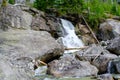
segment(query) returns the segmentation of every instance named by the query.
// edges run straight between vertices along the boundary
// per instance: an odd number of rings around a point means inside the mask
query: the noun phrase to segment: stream
[[[61,27],[62,34],[61,38],[63,45],[67,48],[79,48],[84,46],[84,44],[81,39],[80,40],[76,34],[75,35],[75,30],[73,25],[70,21],[63,19],[61,19],[62,29]],[[56,78],[52,76],[48,75],[46,75],[46,73],[47,67],[45,66],[40,66],[42,67],[38,67],[35,71],[35,76],[41,80],[94,80],[96,79],[91,79],[91,77],[79,78],[69,78],[71,77],[63,78]],[[76,51],[79,51],[77,50],[67,50],[63,53],[72,53]]]
[[[84,44],[81,39],[80,40],[76,34],[75,35],[75,30],[74,26],[70,21],[63,19],[61,19],[62,28],[61,32],[62,30],[62,37],[61,37],[63,45],[66,47],[64,48],[79,48],[84,46]],[[78,50],[68,50],[63,53],[71,53],[76,51]]]

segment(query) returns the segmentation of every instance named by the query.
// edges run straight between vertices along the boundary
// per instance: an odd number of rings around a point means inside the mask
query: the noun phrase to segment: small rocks
[[[84,60],[88,61],[93,65],[97,67],[99,71],[99,73],[103,73],[107,71],[107,65],[110,60],[113,59],[117,58],[117,56],[113,54],[112,54],[108,51],[104,49],[104,48],[100,46],[93,45],[91,46],[87,49],[86,50],[77,52],[76,57],[80,60]]]
[[[103,74],[98,76],[98,80],[114,80],[111,74]]]

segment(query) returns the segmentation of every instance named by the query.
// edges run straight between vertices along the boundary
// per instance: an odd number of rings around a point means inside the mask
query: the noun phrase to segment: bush
[[[45,11],[48,9],[53,8],[58,11],[58,13],[62,14],[63,15],[68,14],[66,13],[74,14],[74,13],[76,14],[85,15],[86,20],[89,22],[90,26],[94,27],[93,28],[99,25],[99,20],[100,22],[102,18],[103,19],[110,17],[105,14],[118,15],[119,17],[120,13],[120,7],[119,3],[118,5],[116,1],[112,2],[110,1],[112,0],[104,0],[106,1],[100,0],[36,0],[34,4],[34,8],[35,7],[38,9]]]
[[[8,1],[10,4],[14,4],[15,2],[15,0],[10,0]]]

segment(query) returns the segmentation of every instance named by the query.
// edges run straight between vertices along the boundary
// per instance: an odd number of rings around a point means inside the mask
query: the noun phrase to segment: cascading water
[[[84,43],[82,41],[82,39],[81,41],[75,33],[74,27],[72,23],[70,21],[63,19],[61,19],[62,27],[62,39],[63,45],[67,48],[79,48],[84,46]],[[76,50],[70,50],[68,51],[68,50],[64,52],[67,53],[78,51]]]
[[[111,73],[111,66],[112,68],[111,64],[112,66],[112,61],[109,61],[108,64],[107,69],[107,73]]]
[[[67,48],[79,48],[84,46],[84,42],[83,44],[82,40],[79,39],[75,33],[74,27],[72,23],[71,22],[67,20],[61,19],[62,27],[61,32],[62,30],[62,35],[61,36],[63,37],[61,37],[63,45]],[[35,72],[35,76],[39,76],[40,73],[45,71],[42,70],[45,70],[41,67],[40,67],[36,69]],[[68,50],[63,53],[69,53],[74,52],[79,50]]]

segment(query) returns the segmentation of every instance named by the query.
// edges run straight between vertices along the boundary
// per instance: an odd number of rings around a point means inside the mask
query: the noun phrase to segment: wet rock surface
[[[48,74],[51,74],[57,77],[79,77],[92,76],[95,75],[93,76],[97,75],[98,70],[97,69],[97,68],[89,63],[90,62],[85,61],[81,61],[77,60],[74,58],[70,56],[65,56],[63,57],[59,60],[55,60],[49,63],[48,66]]]
[[[107,65],[110,60],[113,59],[117,58],[117,56],[113,54],[112,54],[101,46],[93,45],[92,44],[89,48],[82,51],[77,52],[76,57],[80,60],[84,60],[88,61],[93,65],[97,67],[99,71],[99,73],[103,73],[107,71]]]
[[[116,74],[120,74],[120,58],[115,58],[117,59],[114,59],[109,62],[109,66],[108,69],[109,73]]]

